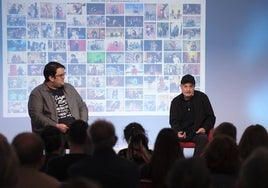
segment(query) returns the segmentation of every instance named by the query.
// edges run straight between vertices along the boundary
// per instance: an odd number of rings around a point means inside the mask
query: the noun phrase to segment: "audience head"
[[[204,152],[204,158],[207,166],[209,170],[213,173],[226,173],[224,174],[231,173],[236,173],[239,171],[240,165],[239,151],[238,146],[233,138],[230,137],[226,135],[218,135],[208,144]]]
[[[145,134],[145,130],[142,125],[136,122],[131,122],[133,123],[130,123],[125,127],[124,132],[124,136],[125,140],[129,143],[131,138],[132,138],[137,135],[144,134]]]
[[[154,146],[154,150],[152,158],[153,161],[154,156],[157,155],[164,157],[166,157],[166,160],[169,161],[174,161],[174,160],[179,158],[184,157],[183,151],[182,150],[180,146],[180,142],[178,137],[176,133],[173,129],[169,128],[164,128],[158,133]]]
[[[110,122],[105,120],[96,120],[96,121],[92,123],[88,130],[89,130],[89,136],[93,143],[95,149],[98,149],[113,148],[117,140],[117,137],[115,133],[115,129],[114,125]]]
[[[63,148],[63,143],[64,143],[62,134],[58,128],[54,126],[45,126],[43,131],[41,133],[41,137],[44,143],[45,149],[46,154],[55,152],[59,152],[61,148],[62,150]]]
[[[69,144],[80,145],[85,145],[87,143],[88,139],[87,130],[89,126],[88,127],[88,123],[82,120],[75,120],[75,121],[71,123],[68,130],[66,134],[67,139],[69,143]]]
[[[260,147],[264,147],[268,148],[268,137],[267,130],[261,125],[257,124],[255,125],[251,125],[246,128],[241,137],[239,144],[239,151],[241,160],[245,160],[256,148]]]
[[[219,135],[227,135],[234,139],[236,142],[237,134],[237,130],[235,126],[233,126],[235,125],[229,122],[223,122],[221,123],[215,128],[213,133],[213,137],[215,137]]]
[[[13,146],[16,152],[19,159],[21,165],[25,165],[34,167],[40,169],[43,164],[43,150],[44,148],[43,143],[41,139],[37,134],[28,132],[23,132],[25,133],[21,133],[15,136],[12,142],[12,146]]]
[[[239,176],[238,181],[238,187],[241,188],[267,188],[268,186],[268,178],[267,180],[268,174],[268,151],[266,147],[260,147],[255,150],[252,153],[244,162],[241,167]]]
[[[140,143],[142,143],[143,147],[145,147],[148,151],[149,149],[148,144],[149,140],[147,136],[146,135],[145,130],[141,124],[136,122],[132,122],[127,125],[124,130],[124,137],[127,142],[128,142],[129,146],[134,147],[132,148],[139,147]]]
[[[141,124],[136,122],[131,122],[125,127],[124,132],[124,136],[128,144],[128,151],[129,155],[128,158],[136,163],[140,165],[144,164],[144,163],[149,161],[150,155],[151,157],[149,146],[148,147],[149,140],[145,133],[145,130]],[[148,155],[144,155],[144,152],[146,152],[146,150]]]
[[[11,146],[7,141],[8,140],[0,139],[0,187],[3,188],[15,188],[16,186],[18,176],[18,172],[19,162],[16,154]]]
[[[172,167],[170,172],[169,173],[168,180],[169,188],[206,188],[210,187],[210,184],[209,171],[206,166],[203,160],[200,160],[200,158],[180,158],[182,159],[178,159]]]

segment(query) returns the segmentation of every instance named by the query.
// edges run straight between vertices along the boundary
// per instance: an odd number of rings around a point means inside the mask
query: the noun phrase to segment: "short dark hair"
[[[58,68],[64,68],[65,70],[65,66],[57,62],[52,61],[50,62],[49,63],[45,65],[43,72],[43,74],[45,78],[45,82],[48,82],[49,80],[49,76],[55,76]]]
[[[196,188],[206,188],[210,186],[209,170],[206,165],[204,161],[197,158],[192,157],[190,158],[181,158],[175,161],[170,170],[168,176],[168,182],[169,188],[187,187]]]
[[[23,165],[30,165],[37,164],[42,159],[43,155],[43,151],[44,147],[41,137],[34,133],[28,132],[24,132],[17,135],[16,135],[12,142],[12,146],[13,146],[16,152],[20,162]]]
[[[113,124],[110,122],[106,120],[97,120],[91,124],[88,130],[88,131],[90,138],[92,141],[95,148],[111,148],[114,146],[117,139],[115,132],[115,128]]]
[[[82,120],[74,120],[70,125],[66,135],[68,140],[72,143],[79,145],[82,145],[86,143],[88,137],[87,132],[88,127],[88,123]]]
[[[63,145],[63,136],[60,130],[55,126],[45,126],[42,132],[41,133],[41,137],[44,143],[45,149],[45,151],[49,153],[49,152],[53,152],[60,149]]]
[[[181,84],[191,83],[191,84],[195,85],[195,79],[192,75],[188,74],[187,74],[183,76],[181,80]]]

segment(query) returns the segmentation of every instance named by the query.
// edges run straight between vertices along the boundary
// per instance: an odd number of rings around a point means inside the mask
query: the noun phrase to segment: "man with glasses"
[[[50,62],[44,67],[43,74],[46,81],[35,88],[34,88],[30,95],[28,103],[28,112],[31,119],[32,131],[36,133],[40,134],[45,126],[56,126],[62,133],[66,133],[68,127],[74,120],[79,119],[88,122],[88,109],[85,103],[79,94],[73,86],[69,84],[64,82],[65,76],[65,66],[59,63],[55,62]]]

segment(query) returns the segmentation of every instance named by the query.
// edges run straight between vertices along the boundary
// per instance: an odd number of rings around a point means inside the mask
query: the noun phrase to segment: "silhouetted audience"
[[[43,152],[44,148],[43,143],[40,137],[34,133],[27,132],[23,132],[15,136],[12,142],[12,146],[13,146],[16,152],[19,159],[20,165],[18,173],[18,180],[17,187],[20,188],[38,187],[39,188],[59,188],[60,182],[56,179],[40,171],[41,166],[42,167],[44,159]]]
[[[69,173],[71,178],[78,177],[85,177],[93,180],[99,183],[104,188],[135,188],[139,187],[140,174],[138,166],[132,162],[122,158],[117,155],[113,148],[117,141],[117,137],[115,133],[115,129],[114,125],[110,122],[105,120],[97,120],[93,122],[89,128],[89,135],[94,147],[92,158],[83,160],[72,165],[69,169]]]
[[[234,125],[233,123],[227,122],[223,122],[221,123],[215,128],[214,129],[213,133],[213,137],[215,137],[219,135],[227,135],[234,139],[236,142],[237,138],[237,129]]]
[[[259,147],[264,147],[268,148],[268,137],[267,130],[261,125],[257,124],[255,125],[251,125],[246,128],[243,133],[240,139],[239,145],[239,151],[241,160],[244,161],[253,151]]]
[[[251,125],[246,128],[237,145],[237,128],[231,122],[222,122],[213,130],[213,139],[209,142],[200,158],[193,157],[185,158],[178,136],[173,128],[164,128],[159,131],[154,144],[154,149],[150,150],[148,146],[148,138],[144,129],[141,124],[134,122],[128,124],[124,130],[124,137],[128,143],[128,147],[120,150],[117,155],[113,148],[117,141],[114,124],[105,120],[97,120],[90,125],[82,120],[75,120],[69,127],[64,139],[59,130],[53,126],[46,126],[41,136],[30,132],[23,132],[15,136],[10,145],[6,136],[0,133],[0,188],[27,188],[31,187],[48,188],[140,188],[145,184],[141,182],[147,182],[153,188],[256,188],[268,188],[268,134],[266,128],[259,124]],[[64,140],[68,141],[69,152],[65,155]]]
[[[152,180],[152,186],[155,188],[167,188],[167,176],[168,172],[176,160],[180,158],[184,158],[184,155],[182,150],[180,146],[180,142],[178,137],[175,131],[171,128],[164,128],[158,133],[154,146],[153,154],[149,163],[142,166],[141,171],[141,178],[143,179],[147,179]]]
[[[268,151],[266,147],[259,147],[251,153],[249,157],[245,160],[241,167],[239,177],[238,184],[237,188],[267,188],[268,186]]]
[[[221,134],[223,135],[218,135],[208,144],[206,148],[203,156],[207,166],[210,171],[211,183],[213,186],[213,188],[235,188],[238,176],[240,165],[239,151],[238,146],[234,139],[231,137],[227,135]]]
[[[18,174],[19,162],[16,154],[4,135],[0,133],[0,187],[3,188],[16,188],[16,186],[18,179]]]
[[[151,157],[152,152],[149,148],[148,144],[149,140],[147,136],[146,135],[145,130],[142,125],[136,122],[132,122],[127,125],[124,130],[124,138],[127,142],[128,143],[128,147],[120,150],[118,153],[119,156],[128,160],[132,161],[140,166],[144,164],[149,162]]]
[[[65,151],[64,146],[64,139],[62,134],[59,129],[54,126],[45,126],[42,132],[41,133],[41,137],[43,141],[45,149],[44,148],[45,154],[45,160],[44,164],[41,169],[41,171],[46,172],[47,165],[50,160],[56,157],[58,157],[64,155]]]
[[[207,188],[211,187],[211,185],[209,175],[209,171],[205,163],[202,159],[194,157],[190,157],[192,158],[186,158],[178,159],[174,164],[171,169],[168,176],[168,182],[169,188]]]
[[[87,152],[88,150],[89,141],[87,133],[88,124],[82,120],[75,120],[75,121],[71,123],[68,130],[66,134],[66,141],[68,142],[69,148],[69,153],[66,154],[62,156],[56,157],[50,160],[47,165],[46,173],[56,178],[60,181],[66,181],[68,178],[68,169],[72,164],[90,156]]]

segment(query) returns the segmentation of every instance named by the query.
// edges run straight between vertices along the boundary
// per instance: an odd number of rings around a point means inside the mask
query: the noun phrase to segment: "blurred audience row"
[[[54,126],[47,126],[40,136],[30,132],[24,132],[16,135],[10,144],[4,134],[0,134],[0,188],[27,188],[31,187],[48,188],[144,188],[257,188],[268,188],[268,135],[265,127],[259,124],[247,126],[238,142],[236,126],[229,122],[224,122],[214,128],[213,138],[207,145],[201,157],[185,157],[178,137],[175,131],[168,127],[161,129],[156,138],[153,149],[148,147],[149,139],[145,129],[140,123],[132,122],[125,127],[123,133],[128,146],[117,152],[113,149],[117,141],[115,126],[110,122],[102,118],[89,125],[81,120],[76,120],[71,124],[67,133],[63,134]]]

